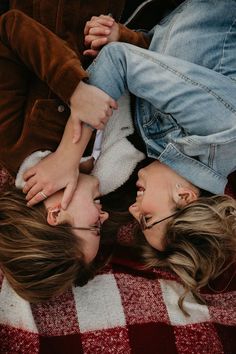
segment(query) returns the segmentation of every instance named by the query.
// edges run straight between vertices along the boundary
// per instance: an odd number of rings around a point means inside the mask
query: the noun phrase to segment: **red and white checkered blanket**
[[[184,304],[185,308],[192,316],[185,317],[178,307],[177,300],[183,289],[177,277],[168,271],[160,270],[140,271],[136,264],[128,259],[126,252],[126,257],[117,258],[84,287],[76,287],[68,291],[63,295],[43,304],[31,305],[19,297],[2,277],[0,283],[0,354],[78,354],[82,353],[91,354],[129,354],[232,354],[236,353],[236,281],[235,270],[233,266],[211,285],[212,290],[203,288],[202,294],[208,305],[199,305],[191,295],[187,296]],[[129,229],[123,228],[123,238],[129,233]]]

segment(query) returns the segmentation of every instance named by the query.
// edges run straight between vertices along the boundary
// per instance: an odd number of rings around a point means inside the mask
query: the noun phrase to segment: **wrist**
[[[70,101],[70,105],[72,106],[74,101],[77,101],[78,100],[78,96],[85,86],[86,84],[82,81],[80,81],[76,87],[74,91],[71,96]]]

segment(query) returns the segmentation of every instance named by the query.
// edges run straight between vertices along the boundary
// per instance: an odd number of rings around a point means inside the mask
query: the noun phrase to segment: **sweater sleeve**
[[[119,41],[129,43],[138,46],[142,48],[148,49],[151,39],[149,35],[142,32],[132,30],[121,24],[119,24]]]
[[[85,70],[82,68],[81,63],[76,53],[68,47],[66,43],[40,24],[18,10],[10,10],[0,18],[0,38],[4,45],[10,48],[25,65],[39,77],[42,81],[46,82],[53,92],[59,96],[65,103],[69,103],[70,98],[76,87],[80,81],[88,76]]]

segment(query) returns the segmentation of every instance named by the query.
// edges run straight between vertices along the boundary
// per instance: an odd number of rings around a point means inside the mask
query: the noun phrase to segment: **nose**
[[[145,171],[144,173],[144,168],[141,168],[138,172],[138,178],[140,178],[144,175]]]
[[[108,213],[104,211],[100,211],[100,220],[103,225],[103,221],[104,222],[109,218],[109,214]]]

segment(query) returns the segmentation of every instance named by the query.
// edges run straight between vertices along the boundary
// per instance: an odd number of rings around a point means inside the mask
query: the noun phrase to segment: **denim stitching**
[[[155,63],[160,65],[163,68],[171,72],[185,81],[195,86],[200,88],[204,91],[211,95],[215,98],[221,103],[229,110],[233,113],[236,114],[236,108],[231,105],[231,104],[227,102],[221,97],[216,93],[206,86],[195,81],[194,81],[190,78],[174,69],[161,62],[157,59],[155,59],[151,57],[150,56],[130,48],[127,48],[128,50],[149,60]]]
[[[219,72],[222,72],[223,70],[222,71],[223,67],[223,60],[225,56],[225,48],[227,37],[231,32],[235,23],[236,23],[236,19],[235,18],[231,25],[228,31],[226,32],[223,45],[222,52],[222,56],[220,61]]]
[[[213,167],[213,166],[215,155],[216,146],[218,145],[214,144],[210,144],[209,149],[210,150],[209,152],[208,163],[208,167],[209,165],[212,169]]]
[[[172,30],[175,24],[179,18],[179,17],[182,13],[183,9],[184,9],[188,6],[191,1],[192,0],[189,0],[184,2],[179,6],[177,7],[173,17],[170,22],[169,27],[167,32],[168,33],[163,36],[163,40],[162,53],[165,53],[166,49],[170,36]],[[173,11],[172,13],[169,15],[173,15]]]
[[[167,154],[168,152],[169,151],[174,153],[172,154],[175,154],[177,158],[181,158],[181,160],[188,159],[186,160],[191,160],[191,163],[196,166],[200,167],[202,169],[207,171],[208,173],[217,178],[220,180],[221,179],[225,177],[209,167],[202,162],[197,160],[192,157],[185,155],[179,151],[177,149],[172,143],[169,143],[166,149],[160,154],[158,158],[159,160],[163,160],[163,154],[165,159],[166,152]]]

